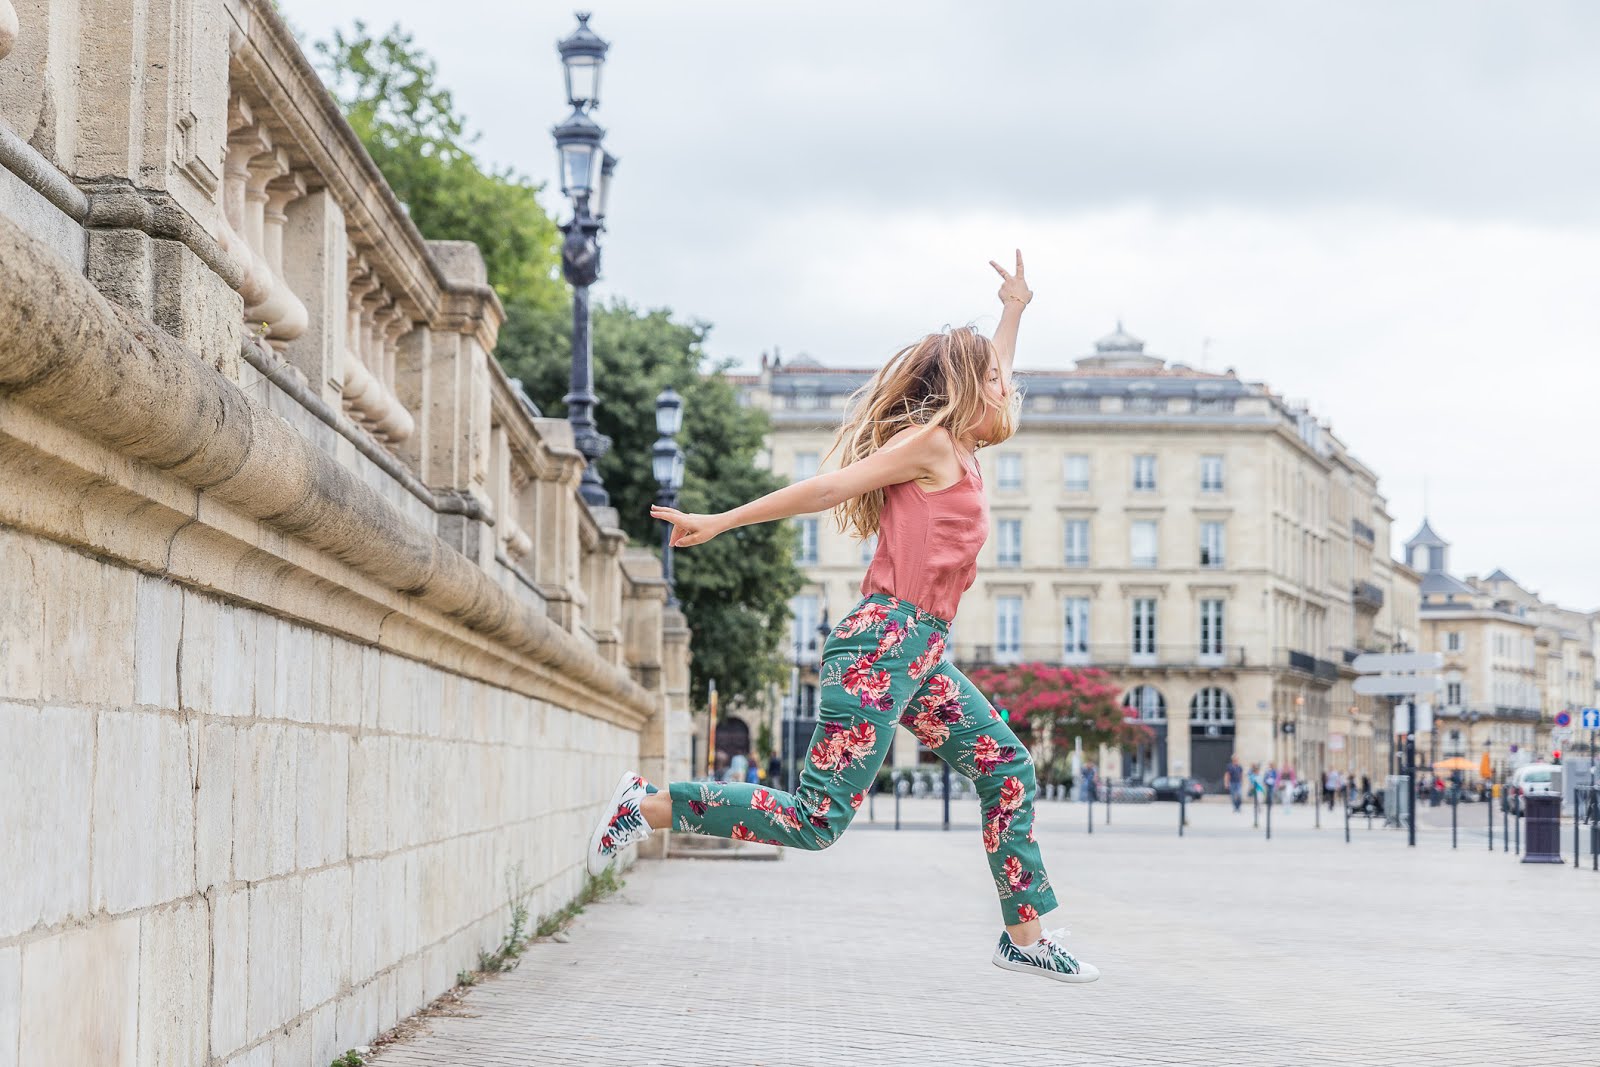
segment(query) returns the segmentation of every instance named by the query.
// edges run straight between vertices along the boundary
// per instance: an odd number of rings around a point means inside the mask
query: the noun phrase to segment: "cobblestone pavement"
[[[1086,834],[1083,804],[1041,803],[1037,832],[1063,907],[1044,917],[1048,926],[1071,925],[1074,949],[1103,970],[1099,983],[1068,986],[991,966],[1000,917],[981,850],[975,801],[953,804],[954,830],[891,830],[892,804],[878,803],[875,824],[863,813],[835,846],[820,854],[790,851],[778,862],[678,859],[636,865],[622,891],[579,915],[568,942],[536,944],[517,970],[471,989],[463,1004],[470,1017],[428,1020],[427,1034],[384,1050],[376,1067],[490,1067],[557,1064],[693,1065],[1072,1064],[1334,1065],[1600,1063],[1600,1036],[1590,1011],[1600,956],[1600,873],[1524,863],[1477,838],[1473,848],[1450,849],[1448,830],[1424,828],[1413,851],[1400,831],[1354,825],[1350,845],[1327,809],[1321,831],[1306,808],[1275,811],[1272,841],[1214,798],[1190,807],[1190,829],[1179,839],[1175,804],[1115,807],[1109,828],[1099,807],[1093,836]],[[905,822],[936,823],[937,801],[910,801]]]

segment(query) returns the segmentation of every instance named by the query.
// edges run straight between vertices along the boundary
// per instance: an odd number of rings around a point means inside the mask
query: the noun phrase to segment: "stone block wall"
[[[0,1065],[319,1065],[376,1035],[445,990],[507,931],[514,877],[534,917],[556,912],[584,889],[586,833],[620,771],[633,766],[659,780],[687,775],[688,632],[649,549],[628,545],[613,510],[588,507],[576,492],[584,461],[565,421],[543,417],[491,358],[502,312],[471,244],[423,241],[335,109],[271,5],[250,0],[0,2],[0,783]]]

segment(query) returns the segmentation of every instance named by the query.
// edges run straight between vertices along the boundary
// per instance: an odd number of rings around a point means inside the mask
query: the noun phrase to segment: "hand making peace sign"
[[[1026,284],[1022,254],[1019,248],[1016,252],[1015,274],[1009,274],[996,262],[991,259],[990,263],[1003,279],[998,295],[1002,302],[1016,301],[1025,306],[1031,299],[1033,294]]]

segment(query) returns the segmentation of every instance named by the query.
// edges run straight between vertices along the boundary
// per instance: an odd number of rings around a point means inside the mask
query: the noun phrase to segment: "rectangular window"
[[[1447,651],[1461,651],[1461,633],[1457,631],[1447,632]]]
[[[1223,488],[1223,457],[1219,455],[1202,455],[1201,460],[1201,492],[1221,492]]]
[[[1156,487],[1156,456],[1152,454],[1141,454],[1134,457],[1133,489],[1139,491],[1153,491]]]
[[[801,536],[799,553],[796,563],[803,565],[815,565],[818,561],[818,545],[819,519],[814,517],[800,519],[800,530]]]
[[[878,534],[874,533],[864,540],[861,545],[861,563],[864,565],[869,565],[875,555],[878,543]]]
[[[999,455],[997,459],[997,487],[1001,489],[1022,489],[1022,458],[1020,453],[1006,452]]]
[[[997,598],[997,624],[995,642],[996,659],[1015,661],[1021,655],[1021,642],[1022,596],[1002,596]]]
[[[819,456],[816,451],[797,452],[795,456],[793,481],[801,481],[815,476],[818,472]]]
[[[1459,706],[1462,702],[1461,694],[1463,685],[1459,682],[1448,682],[1447,689],[1446,704],[1454,706]]]
[[[1089,641],[1089,599],[1085,597],[1069,597],[1064,600],[1065,615],[1064,620],[1064,656],[1066,663],[1088,663]]]
[[[1155,567],[1157,563],[1157,523],[1153,520],[1138,520],[1130,523],[1130,553],[1131,565],[1135,567]]]
[[[1223,599],[1200,599],[1200,655],[1204,657],[1220,660],[1224,650],[1223,641],[1224,603]]]
[[[1069,567],[1085,567],[1089,565],[1089,521],[1084,519],[1068,519],[1065,524],[1065,565]]]
[[[1224,564],[1224,523],[1207,521],[1201,523],[1200,558],[1200,566],[1207,568],[1221,568]]]
[[[820,623],[820,597],[816,594],[802,594],[795,597],[791,603],[793,618],[788,653],[795,657],[796,662],[803,664],[814,664],[818,662],[822,638],[818,631]]]
[[[1134,598],[1132,602],[1132,653],[1135,663],[1143,659],[1153,661],[1156,650],[1156,600],[1152,598]]]
[[[1021,526],[1023,521],[1019,518],[1002,518],[997,522],[998,542],[998,565],[1006,567],[1020,567],[1022,550]]]
[[[1088,491],[1090,471],[1089,466],[1089,456],[1085,454],[1069,454],[1064,457],[1064,488],[1069,491]]]

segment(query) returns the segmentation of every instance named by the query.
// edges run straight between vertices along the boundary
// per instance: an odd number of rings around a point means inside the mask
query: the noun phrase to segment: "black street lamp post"
[[[567,119],[552,130],[558,150],[558,168],[562,192],[573,201],[573,217],[563,225],[562,266],[565,279],[573,286],[573,350],[569,393],[564,396],[577,447],[588,460],[580,487],[581,497],[592,506],[607,506],[610,501],[597,471],[598,460],[609,450],[611,440],[597,431],[593,412],[599,400],[593,390],[590,326],[589,287],[598,279],[600,259],[598,236],[603,230],[611,180],[617,160],[602,147],[604,132],[588,114],[598,107],[600,75],[608,45],[587,27],[588,13],[578,13],[579,27],[557,46],[563,62],[568,100],[573,109]]]
[[[659,487],[657,502],[666,507],[676,507],[678,490],[682,487],[684,471],[684,456],[675,439],[681,427],[682,417],[682,397],[669,386],[658,395],[656,403],[656,420],[658,439],[653,448],[652,470]],[[668,590],[667,606],[675,608],[680,605],[675,593],[671,537],[673,527],[671,522],[663,522],[663,558],[664,576]]]

